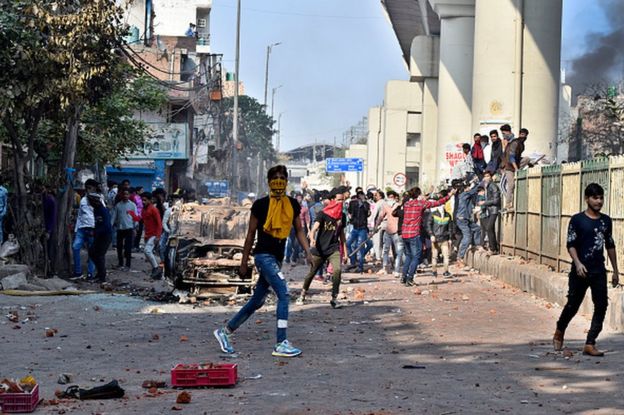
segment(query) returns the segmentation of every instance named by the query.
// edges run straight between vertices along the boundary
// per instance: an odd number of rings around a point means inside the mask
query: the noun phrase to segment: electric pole
[[[272,51],[272,48],[275,46],[281,45],[281,42],[277,42],[267,46],[266,58],[265,73],[264,97],[264,99],[263,104],[266,112],[267,108],[267,100],[268,91],[269,69],[269,65],[270,55]]]
[[[234,92],[233,128],[233,136],[232,171],[232,196],[236,202],[238,198],[238,151],[239,142],[238,141],[238,132],[239,110],[238,106],[239,94],[239,72],[240,50],[240,29],[241,7],[241,0],[237,0],[237,15],[236,38],[235,65],[234,81],[235,85]]]

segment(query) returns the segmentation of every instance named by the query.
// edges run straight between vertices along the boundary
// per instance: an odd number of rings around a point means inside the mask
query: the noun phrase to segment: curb
[[[567,302],[568,280],[567,274],[552,272],[546,266],[529,263],[520,257],[494,256],[489,256],[482,252],[467,253],[466,260],[467,264],[482,273],[490,275],[510,285],[548,301],[559,305],[563,307]],[[609,305],[605,319],[605,325],[620,333],[624,333],[624,291],[615,290],[609,285]],[[585,298],[578,312],[591,316],[593,312],[593,304],[591,300],[590,290],[588,290]]]

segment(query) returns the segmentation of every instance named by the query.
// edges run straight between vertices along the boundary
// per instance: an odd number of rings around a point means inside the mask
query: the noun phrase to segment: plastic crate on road
[[[0,394],[0,404],[1,412],[6,413],[30,413],[35,410],[40,400],[39,397],[39,386],[37,384],[30,393],[6,393]]]
[[[191,387],[228,386],[234,386],[237,381],[237,364],[208,364],[177,364],[171,371],[171,386],[181,388]]]

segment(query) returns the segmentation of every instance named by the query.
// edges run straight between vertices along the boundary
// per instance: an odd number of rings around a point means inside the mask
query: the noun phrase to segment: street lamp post
[[[279,86],[272,88],[272,92],[271,111],[271,119],[273,119],[274,113],[274,108],[275,94],[277,90],[283,86],[284,85],[279,85]]]
[[[264,99],[263,104],[265,108],[265,112],[267,108],[268,83],[269,77],[269,65],[270,55],[272,51],[272,48],[275,46],[281,45],[281,42],[277,42],[267,46],[266,57],[265,76],[264,95]]]
[[[280,145],[281,133],[281,118],[284,113],[285,112],[281,112],[278,116],[278,122],[277,135],[276,146],[276,150],[279,154]]]
[[[238,185],[238,136],[238,117],[239,109],[238,105],[239,97],[239,71],[240,49],[240,28],[241,6],[241,0],[237,0],[237,16],[236,39],[235,65],[234,82],[234,94],[233,127],[232,171],[232,187],[231,185],[233,199],[237,201]]]

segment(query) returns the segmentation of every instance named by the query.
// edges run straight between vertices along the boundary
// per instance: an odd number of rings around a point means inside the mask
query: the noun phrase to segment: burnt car
[[[225,200],[216,200],[205,206],[195,203],[182,204],[175,207],[170,220],[171,234],[168,241],[165,265],[165,279],[175,288],[189,290],[191,294],[241,294],[250,292],[258,277],[253,264],[253,257],[249,257],[249,275],[240,276],[238,271],[240,264],[251,211],[249,207],[231,205]]]

